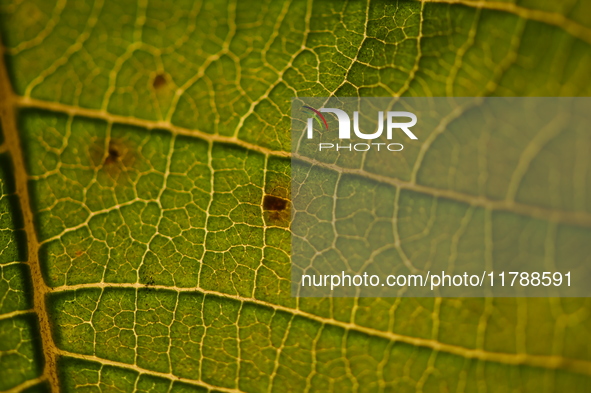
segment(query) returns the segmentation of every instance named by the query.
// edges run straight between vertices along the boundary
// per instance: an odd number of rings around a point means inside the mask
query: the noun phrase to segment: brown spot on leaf
[[[263,209],[269,211],[282,211],[286,209],[287,207],[287,200],[284,199],[273,195],[265,195],[264,199],[263,200]]]
[[[108,165],[112,163],[116,162],[120,159],[122,154],[121,149],[113,140],[110,140],[108,145],[107,152],[107,157],[105,158],[104,165]]]
[[[288,200],[277,196],[268,194],[264,196],[263,201],[263,207],[265,220],[267,225],[271,225],[276,226],[285,227],[289,226],[290,216],[290,205]]]
[[[98,138],[91,142],[89,146],[89,153],[93,168],[99,171],[99,175],[100,179],[109,179],[119,185],[128,183],[130,173],[132,173],[133,169],[136,165],[137,156],[135,146],[129,140],[118,137],[113,137],[108,139]]]
[[[167,80],[164,74],[157,74],[154,79],[152,84],[154,89],[158,89],[166,85],[167,84]]]

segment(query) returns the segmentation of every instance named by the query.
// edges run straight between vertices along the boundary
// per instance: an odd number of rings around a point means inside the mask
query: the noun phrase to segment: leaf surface
[[[263,2],[65,1],[0,1],[0,21],[5,54],[1,75],[2,144],[0,218],[0,390],[62,391],[244,391],[427,391],[584,391],[591,381],[590,305],[589,299],[451,299],[393,298],[299,299],[290,297],[290,239],[288,217],[264,210],[264,195],[290,197],[290,99],[299,96],[588,96],[591,92],[591,3],[580,1],[475,1],[395,2],[287,1]],[[560,258],[561,253],[576,252],[589,262],[590,135],[575,135],[561,143],[542,147],[535,158],[552,164],[554,171],[534,165],[511,185],[516,164],[502,156],[486,157],[500,173],[482,172],[475,149],[483,138],[460,145],[449,132],[426,139],[420,154],[413,155],[390,176],[405,184],[397,188],[400,247],[413,258],[449,258],[455,253],[474,258]],[[583,218],[575,223],[531,217],[523,210],[499,212],[495,206],[512,198],[522,206]],[[528,155],[527,139],[507,139],[497,143],[512,143],[511,159]],[[543,192],[563,180],[562,194]]]

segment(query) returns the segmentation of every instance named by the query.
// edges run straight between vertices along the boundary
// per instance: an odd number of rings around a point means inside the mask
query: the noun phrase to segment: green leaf
[[[587,299],[495,298],[436,299],[410,298],[291,298],[290,293],[290,247],[289,216],[264,209],[264,196],[290,197],[290,99],[299,96],[590,96],[591,3],[583,1],[393,1],[191,2],[137,1],[0,0],[0,24],[5,56],[0,68],[0,107],[4,137],[0,149],[0,391],[245,391],[392,391],[583,392],[591,382],[591,302]],[[474,211],[470,199],[501,200],[509,194],[502,180],[471,175],[453,182],[443,181],[455,165],[443,140],[426,141],[421,176],[412,173],[418,158],[413,157],[392,177],[417,186],[401,195],[401,202],[417,207],[400,211],[400,233],[417,234],[412,222],[425,222],[434,200],[450,226],[437,231],[458,231],[468,210],[476,217],[467,227],[479,246],[463,250],[486,259],[485,235],[514,230],[516,235],[495,258],[512,257],[531,247],[548,256],[556,242],[578,252],[589,262],[590,175],[588,153],[591,143],[587,134],[574,141],[575,150],[559,149],[559,160],[576,173],[566,196],[536,199],[538,185],[525,182],[516,197],[519,203],[561,211],[569,210],[562,199],[577,196],[570,213],[580,215],[583,225],[566,225],[519,239],[520,213],[512,211],[503,222],[489,220],[496,210]],[[438,233],[427,233],[417,252],[436,247]],[[463,202],[449,202],[446,191],[464,195]],[[453,249],[431,249],[437,257],[448,258]],[[401,247],[411,252],[416,245],[402,238]],[[456,145],[459,158],[470,147]],[[497,157],[497,168],[513,172]],[[572,241],[554,241],[564,232]]]

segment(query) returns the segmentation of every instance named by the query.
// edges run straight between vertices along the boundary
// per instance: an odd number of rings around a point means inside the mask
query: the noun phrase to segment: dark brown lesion
[[[155,76],[153,80],[152,85],[154,89],[159,89],[167,85],[167,80],[165,75],[161,73]]]
[[[282,211],[286,209],[288,201],[282,198],[272,195],[265,195],[263,201],[263,209],[269,211]]]
[[[107,151],[107,155],[104,161],[104,165],[108,165],[116,162],[120,160],[122,153],[121,148],[112,140],[110,140],[108,146]]]
[[[264,196],[262,205],[264,213],[265,221],[267,225],[271,225],[285,227],[289,226],[290,216],[290,203],[287,199],[274,195],[268,194]]]
[[[89,154],[93,169],[97,170],[107,175],[118,183],[126,178],[136,164],[136,155],[134,147],[130,142],[124,138],[116,137],[111,137],[107,138],[98,138],[92,141],[89,146]]]

